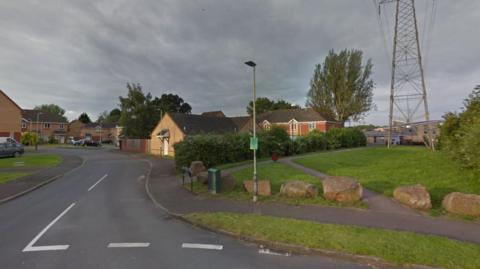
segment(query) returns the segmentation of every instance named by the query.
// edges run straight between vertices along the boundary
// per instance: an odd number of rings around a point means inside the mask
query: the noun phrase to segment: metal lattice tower
[[[415,0],[383,0],[379,4],[391,3],[395,3],[396,8],[395,15],[395,24],[393,42],[393,51],[391,77],[391,85],[388,140],[388,147],[391,146],[394,121],[398,121],[407,124],[415,121],[421,118],[428,122],[429,120],[429,112],[427,100],[427,94],[422,63],[417,20],[415,8]],[[433,150],[433,138],[431,128],[428,128],[429,143]],[[423,115],[419,113],[423,104]]]

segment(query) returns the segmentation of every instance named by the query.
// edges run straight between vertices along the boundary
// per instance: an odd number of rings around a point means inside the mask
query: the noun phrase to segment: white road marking
[[[98,184],[109,175],[107,174],[106,174],[101,178],[88,189],[88,193],[90,191]]]
[[[291,253],[281,253],[268,250],[270,249],[265,249],[261,248],[263,249],[259,249],[258,253],[261,254],[273,255],[278,256],[291,256]]]
[[[149,247],[150,245],[150,243],[109,243],[107,247],[110,248],[124,248],[141,247]]]
[[[221,245],[205,244],[187,243],[183,243],[182,246],[182,248],[192,248],[201,249],[218,250],[222,250],[223,248],[223,246]]]
[[[32,240],[23,250],[23,252],[38,251],[59,250],[64,250],[68,249],[69,245],[61,245],[41,246],[33,246],[48,229],[52,226],[76,204],[74,203],[73,203],[67,208],[51,222],[36,236],[35,236]]]

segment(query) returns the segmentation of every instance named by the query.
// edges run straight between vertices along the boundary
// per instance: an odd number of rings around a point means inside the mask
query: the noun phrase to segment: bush
[[[24,133],[23,133],[21,138],[20,143],[26,145],[34,145],[37,143],[38,139],[38,137],[37,133],[30,132],[26,132]]]
[[[328,149],[349,148],[356,147],[365,146],[367,142],[364,133],[360,129],[356,128],[337,128],[329,130],[326,134],[327,140],[327,145]]]
[[[444,122],[441,128],[441,133],[439,139],[439,144],[441,149],[449,154],[463,166],[470,169],[474,169],[480,173],[480,89],[475,89],[464,102],[464,110],[460,113],[456,113],[450,112],[444,115]]]

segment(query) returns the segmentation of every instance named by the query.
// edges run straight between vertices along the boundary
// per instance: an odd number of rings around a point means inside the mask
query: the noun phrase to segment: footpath
[[[147,191],[154,202],[172,214],[177,215],[199,212],[219,212],[252,213],[280,217],[292,218],[317,222],[360,226],[412,232],[423,234],[443,236],[448,238],[480,244],[480,224],[470,223],[465,221],[431,217],[418,214],[413,214],[408,210],[394,210],[390,212],[384,208],[361,209],[353,208],[328,207],[313,205],[305,205],[299,206],[269,202],[260,202],[256,204],[248,201],[239,201],[207,196],[197,195],[182,187],[182,179],[177,178],[173,160],[152,158],[148,160],[152,163],[152,170],[146,184]],[[377,194],[367,193],[367,197],[377,198]],[[394,202],[385,197],[389,201]]]
[[[0,204],[11,200],[27,193],[53,181],[75,168],[80,166],[83,162],[83,161],[80,157],[71,155],[62,155],[62,162],[58,165],[53,167],[40,169],[28,168],[10,168],[0,169],[3,172],[33,172],[31,175],[25,176],[0,185]]]

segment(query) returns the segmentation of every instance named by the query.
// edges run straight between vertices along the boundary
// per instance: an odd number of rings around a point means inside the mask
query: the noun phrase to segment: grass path
[[[423,235],[407,232],[403,232],[344,225],[324,224],[306,221],[249,214],[219,213],[195,213],[186,216],[190,221],[204,225],[213,229],[220,229],[228,231],[236,235],[245,236],[271,241],[305,246],[311,248],[338,251],[356,255],[374,256],[395,264],[418,264],[455,269],[459,268],[468,269],[475,269],[480,268],[480,245],[453,240],[435,236]]]

